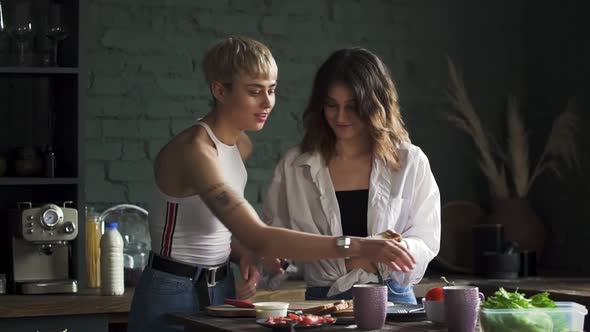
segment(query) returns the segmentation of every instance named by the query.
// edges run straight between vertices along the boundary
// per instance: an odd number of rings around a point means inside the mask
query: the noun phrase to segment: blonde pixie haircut
[[[278,68],[269,48],[263,44],[255,40],[244,37],[228,37],[218,42],[209,49],[206,53],[202,63],[202,67],[206,80],[209,85],[214,81],[218,81],[224,84],[231,84],[238,75],[246,75],[252,78],[276,78],[278,73]]]

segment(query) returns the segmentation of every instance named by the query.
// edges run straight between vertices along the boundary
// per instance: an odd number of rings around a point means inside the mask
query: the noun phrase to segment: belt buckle
[[[214,267],[210,268],[207,268],[206,271],[206,279],[207,285],[210,289],[210,287],[214,287],[217,283],[216,277],[216,273],[219,267]]]

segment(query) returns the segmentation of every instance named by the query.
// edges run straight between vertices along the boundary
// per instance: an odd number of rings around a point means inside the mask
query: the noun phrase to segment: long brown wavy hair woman
[[[387,301],[417,303],[412,285],[421,281],[429,262],[438,254],[440,239],[440,194],[427,157],[420,147],[411,144],[400,113],[395,86],[387,68],[377,56],[362,48],[350,48],[334,52],[318,69],[307,109],[304,114],[305,133],[301,144],[285,152],[277,165],[263,205],[263,220],[273,226],[313,232],[320,234],[356,238],[371,238],[394,237],[397,248],[406,250],[416,264],[410,268],[396,267],[390,268],[363,258],[349,256],[345,259],[308,262],[294,261],[302,269],[306,287],[305,300],[330,300],[351,299],[353,285],[376,283],[388,285]],[[281,261],[275,260],[270,265],[276,267]]]
[[[317,72],[314,82],[311,97],[303,116],[304,124],[304,136],[300,146],[302,152],[319,152],[327,164],[335,154],[336,137],[329,125],[324,115],[324,109],[329,88],[336,83],[343,83],[351,89],[355,98],[356,106],[355,110],[360,119],[366,124],[369,131],[374,157],[382,160],[395,171],[401,167],[402,157],[398,151],[397,146],[402,142],[410,142],[409,137],[401,117],[398,101],[398,95],[393,80],[387,67],[376,55],[363,48],[349,48],[334,52],[323,64]]]

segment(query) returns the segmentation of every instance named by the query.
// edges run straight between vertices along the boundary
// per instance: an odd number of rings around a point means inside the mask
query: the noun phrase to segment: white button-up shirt
[[[367,223],[368,234],[376,234],[389,229],[401,234],[417,263],[415,269],[408,273],[391,271],[384,264],[379,264],[379,270],[384,279],[393,279],[402,287],[420,282],[428,264],[438,254],[440,243],[440,192],[430,168],[428,159],[421,149],[409,143],[405,143],[400,146],[400,155],[403,161],[400,171],[393,171],[380,160],[374,159],[370,177]],[[324,235],[342,236],[341,217],[334,187],[327,167],[318,153],[300,153],[299,148],[291,148],[277,165],[263,205],[262,219],[269,225]],[[295,262],[302,270],[307,287],[330,286],[328,297],[349,290],[354,284],[361,283],[378,282],[377,275],[358,269],[347,272],[344,259],[323,260]]]

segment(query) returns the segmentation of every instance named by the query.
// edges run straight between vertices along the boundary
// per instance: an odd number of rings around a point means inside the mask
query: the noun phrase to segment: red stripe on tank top
[[[178,207],[178,203],[168,202],[167,201],[166,222],[165,220],[164,230],[162,238],[162,245],[160,254],[165,257],[169,257],[171,253],[174,232],[176,224],[177,215]]]

